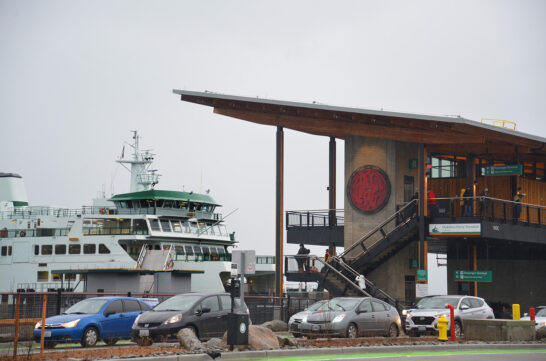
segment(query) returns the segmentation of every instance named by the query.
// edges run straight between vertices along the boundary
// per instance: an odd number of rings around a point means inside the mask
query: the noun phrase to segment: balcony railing
[[[330,210],[319,210],[297,211],[286,211],[286,228],[295,227],[321,227],[344,226],[344,209],[334,209]]]

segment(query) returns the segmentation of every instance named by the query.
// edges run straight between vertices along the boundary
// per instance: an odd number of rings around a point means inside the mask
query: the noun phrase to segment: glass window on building
[[[96,252],[96,244],[84,244],[83,251],[84,249],[84,254],[95,254]]]
[[[110,252],[109,248],[104,244],[99,244],[99,254],[109,254]]]
[[[53,248],[52,245],[42,245],[41,248],[41,254],[44,255],[51,255],[52,253]]]
[[[62,255],[66,254],[67,249],[66,245],[62,244],[58,244],[60,245],[55,245],[55,254],[58,255]]]

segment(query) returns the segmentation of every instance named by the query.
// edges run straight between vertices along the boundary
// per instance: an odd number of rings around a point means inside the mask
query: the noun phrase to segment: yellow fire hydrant
[[[439,341],[446,341],[448,340],[447,335],[448,322],[450,322],[446,319],[445,315],[443,315],[438,319],[437,326],[439,332],[439,336],[438,337]]]

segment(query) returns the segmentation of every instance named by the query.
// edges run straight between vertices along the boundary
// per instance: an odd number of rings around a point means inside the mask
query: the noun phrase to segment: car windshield
[[[327,301],[319,301],[311,305],[307,308],[307,311],[315,311],[320,309],[326,302]]]
[[[541,309],[537,312],[535,316],[538,317],[546,317],[546,308],[543,308]]]
[[[419,301],[416,306],[417,309],[441,309],[446,308],[446,305],[449,304],[456,307],[459,301],[459,298],[447,297],[432,297],[430,298],[424,298]]]
[[[196,295],[178,295],[170,298],[159,304],[152,309],[155,311],[184,311],[190,309],[195,303],[197,301],[202,298],[202,296]]]
[[[108,300],[106,299],[86,299],[75,304],[66,310],[63,314],[97,314]]]
[[[346,311],[355,308],[357,304],[362,300],[358,299],[335,299],[335,298],[331,300],[325,305],[326,307],[327,304],[328,310],[341,311]]]

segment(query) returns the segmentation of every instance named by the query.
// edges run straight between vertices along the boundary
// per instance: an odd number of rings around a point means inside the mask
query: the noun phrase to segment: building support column
[[[332,227],[336,225],[336,185],[336,142],[335,137],[330,137],[329,148],[329,188],[328,186],[329,194],[329,226]],[[330,241],[329,250],[331,255],[336,255],[336,247],[334,243]]]
[[[283,222],[283,204],[284,182],[284,136],[283,127],[278,126],[276,136],[276,217],[275,240],[275,296],[282,297],[283,293]]]
[[[424,143],[420,143],[419,146],[419,212],[419,269],[425,269],[425,257],[426,259],[425,246],[424,242],[425,240],[425,198],[426,194],[425,183],[425,156]]]

